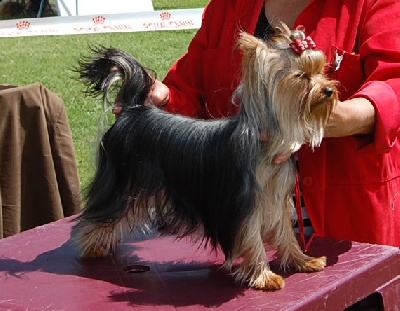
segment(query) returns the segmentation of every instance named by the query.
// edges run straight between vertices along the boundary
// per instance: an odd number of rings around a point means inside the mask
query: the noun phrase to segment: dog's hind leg
[[[104,257],[113,252],[115,248],[122,238],[127,229],[128,223],[127,216],[115,222],[96,223],[81,217],[72,230],[73,241],[77,245],[82,257]]]
[[[120,238],[115,232],[115,225],[111,224],[104,224],[92,223],[85,220],[81,220],[73,229],[72,234],[74,238],[74,243],[76,243],[80,252],[80,256],[85,257],[104,257],[110,254],[115,247],[118,242]]]

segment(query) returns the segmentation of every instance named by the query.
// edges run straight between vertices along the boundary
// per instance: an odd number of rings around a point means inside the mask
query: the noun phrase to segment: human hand
[[[284,154],[278,155],[276,155],[273,160],[273,164],[275,165],[279,165],[285,162],[291,157],[292,153],[293,152],[289,152]]]
[[[154,78],[154,82],[150,89],[149,93],[144,103],[146,105],[152,105],[161,108],[165,107],[168,104],[169,100],[169,88],[164,84],[160,81]],[[120,101],[120,96],[118,95],[116,99],[114,104],[113,113],[117,116],[121,113],[122,109],[122,104]]]
[[[361,134],[369,134],[373,133],[375,125],[375,109],[371,102],[364,98],[354,98],[346,101],[338,101],[334,107],[325,128],[325,137],[340,137]]]
[[[273,164],[275,165],[279,165],[285,162],[290,158],[292,154],[298,150],[300,148],[298,148],[295,150],[289,151],[285,153],[281,154],[275,155],[273,159]],[[259,133],[259,140],[262,141],[266,141],[267,139],[266,135],[262,133]]]
[[[165,107],[168,104],[169,100],[169,89],[165,84],[160,81],[154,78],[154,82],[146,99],[145,102],[146,105],[152,105],[161,108]]]
[[[369,134],[373,133],[375,124],[375,109],[371,102],[364,98],[356,98],[342,102],[339,100],[333,109],[325,129],[325,137],[340,137],[359,134]],[[287,161],[291,156],[293,152],[288,152],[283,154],[277,155],[274,157],[273,162],[275,165],[279,165]]]

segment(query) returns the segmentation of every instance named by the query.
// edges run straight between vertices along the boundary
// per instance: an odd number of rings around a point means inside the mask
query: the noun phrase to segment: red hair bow
[[[299,55],[303,53],[306,49],[315,49],[316,45],[312,38],[309,36],[305,36],[304,32],[304,28],[298,27],[292,34],[291,38],[292,38],[293,42],[289,43],[290,46],[295,53]]]

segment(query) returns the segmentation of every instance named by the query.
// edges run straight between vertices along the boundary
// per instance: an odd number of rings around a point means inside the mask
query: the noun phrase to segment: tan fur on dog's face
[[[279,111],[278,105],[282,110],[281,119],[287,122],[298,122],[299,128],[299,136],[303,136],[304,142],[308,144],[313,148],[319,146],[322,140],[326,123],[334,105],[338,99],[336,86],[336,82],[328,79],[324,74],[325,66],[325,57],[322,52],[314,50],[306,50],[300,56],[292,59],[296,64],[292,67],[297,68],[280,81],[277,92],[285,95],[279,96],[280,101],[276,105]],[[293,114],[288,110],[297,109],[298,116],[296,119],[286,120],[284,115],[288,115]],[[297,101],[298,107],[289,107],[285,103],[292,103]]]
[[[258,122],[261,133],[264,137],[280,136],[286,139],[281,146],[271,146],[277,153],[297,150],[302,144],[306,143],[313,147],[320,146],[324,133],[324,128],[337,98],[336,82],[328,79],[324,74],[326,62],[325,56],[321,51],[308,49],[300,55],[296,55],[289,46],[291,33],[287,28],[272,42],[265,42],[245,33],[241,33],[238,44],[243,53],[243,73],[246,77],[239,88],[242,102],[252,102],[258,104],[257,109],[243,108],[248,110],[248,114]],[[285,133],[286,129],[291,131]]]

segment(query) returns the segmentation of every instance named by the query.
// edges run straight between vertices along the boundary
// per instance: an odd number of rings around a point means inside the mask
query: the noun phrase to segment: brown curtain
[[[0,238],[5,237],[78,213],[80,209],[80,186],[71,132],[64,104],[60,97],[42,85],[37,83],[30,85],[18,87],[0,84]]]

